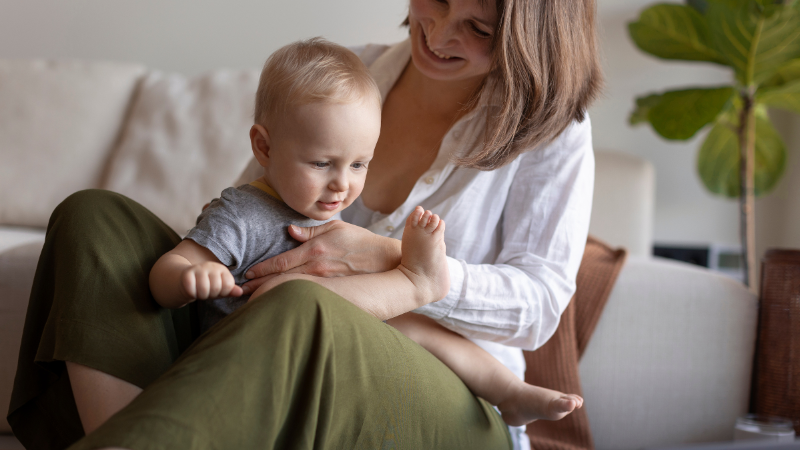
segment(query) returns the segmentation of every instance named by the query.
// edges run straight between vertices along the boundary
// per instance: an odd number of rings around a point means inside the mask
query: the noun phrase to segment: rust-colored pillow
[[[586,248],[577,277],[576,293],[562,315],[559,326],[553,336],[544,346],[533,352],[524,352],[527,365],[525,381],[531,384],[561,391],[582,395],[578,367],[579,361],[589,341],[627,255],[627,251],[623,249],[613,249],[604,243],[591,236],[587,240]],[[584,409],[579,409],[560,421],[537,421],[528,425],[527,431],[533,450],[573,450],[594,448],[588,418]]]

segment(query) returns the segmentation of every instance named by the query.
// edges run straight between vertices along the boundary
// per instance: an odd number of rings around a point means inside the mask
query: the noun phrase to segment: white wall
[[[0,0],[0,58],[23,58],[36,57],[97,59],[142,62],[149,67],[191,75],[223,66],[235,68],[260,67],[271,52],[283,45],[296,40],[320,35],[344,45],[357,45],[369,42],[393,42],[402,40],[407,33],[399,26],[406,14],[408,4],[402,0],[138,0]]]
[[[219,67],[259,67],[270,52],[287,42],[319,35],[349,46],[367,42],[393,42],[403,39],[406,31],[399,27],[407,8],[406,0],[291,0],[193,0],[0,0],[0,58],[76,58],[142,62],[149,67],[191,75]],[[628,38],[626,24],[654,0],[599,0],[602,49],[607,81],[604,97],[591,109],[596,149],[621,151],[650,160],[656,168],[657,190],[654,237],[657,242],[695,244],[738,244],[738,208],[734,201],[715,197],[705,191],[696,175],[695,160],[701,135],[685,143],[665,142],[646,126],[631,129],[626,121],[636,95],[684,86],[729,83],[730,71],[708,64],[694,64],[659,61],[638,51]],[[775,195],[759,202],[760,243],[764,244],[800,246],[800,202],[794,199],[800,187],[800,133],[791,134],[789,130],[800,127],[800,121],[787,116],[780,118],[781,128],[790,139],[790,168]]]

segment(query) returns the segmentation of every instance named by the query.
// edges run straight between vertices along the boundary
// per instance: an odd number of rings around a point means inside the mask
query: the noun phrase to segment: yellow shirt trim
[[[277,192],[268,185],[260,181],[257,180],[250,183],[250,185],[257,188],[261,190],[280,201],[283,201]]]

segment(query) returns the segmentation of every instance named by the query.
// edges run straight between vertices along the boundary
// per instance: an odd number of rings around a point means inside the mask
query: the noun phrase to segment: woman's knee
[[[65,229],[69,232],[78,231],[83,228],[81,225],[85,224],[87,231],[91,231],[91,222],[95,221],[122,205],[121,199],[125,197],[113,192],[100,189],[88,189],[75,192],[62,201],[55,209],[51,215],[48,227],[48,229],[53,228],[54,225],[68,225]]]
[[[303,317],[313,316],[327,309],[339,307],[344,304],[336,300],[343,299],[338,295],[316,283],[305,280],[292,280],[278,285],[257,297],[250,300],[249,307],[256,310],[271,307],[279,307],[288,314],[297,315]]]
[[[121,197],[121,194],[106,190],[100,189],[87,189],[78,191],[70,195],[66,198],[56,207],[54,213],[61,213],[78,211],[79,212],[89,212],[103,208],[107,205],[112,205],[118,203]]]
[[[305,280],[291,280],[279,285],[251,300],[246,306],[241,308],[241,314],[249,316],[246,320],[266,321],[279,326],[301,328],[300,324],[305,324],[315,328],[324,327],[330,324],[339,328],[348,328],[352,326],[359,326],[367,322],[381,324],[379,321],[337,294],[314,282]]]

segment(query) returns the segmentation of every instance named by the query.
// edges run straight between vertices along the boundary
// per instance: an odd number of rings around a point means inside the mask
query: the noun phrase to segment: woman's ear
[[[269,165],[270,157],[269,153],[271,148],[269,132],[261,125],[256,124],[251,127],[250,132],[251,147],[254,155],[257,160],[262,167],[266,167]]]

